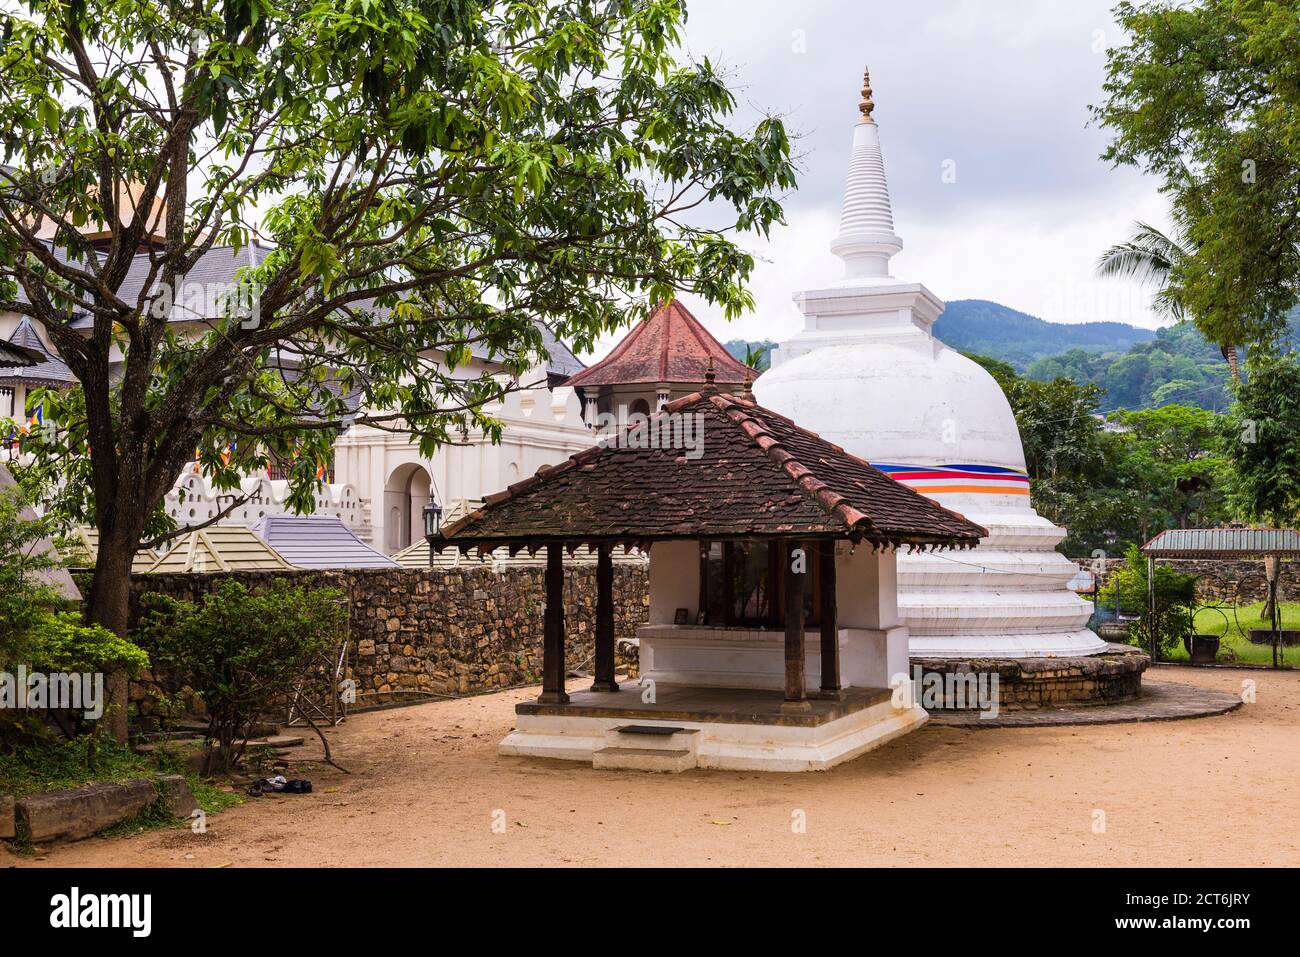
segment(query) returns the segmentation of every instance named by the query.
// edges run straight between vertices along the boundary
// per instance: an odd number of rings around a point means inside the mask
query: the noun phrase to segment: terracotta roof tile
[[[721,343],[707,331],[680,301],[674,299],[666,305],[659,306],[630,332],[608,356],[569,379],[567,385],[584,387],[636,383],[704,383],[710,357],[713,361],[716,382],[726,384],[742,384],[755,378],[757,374],[729,354]]]
[[[646,542],[674,538],[776,536],[842,537],[885,545],[973,547],[988,531],[901,484],[833,444],[749,400],[709,390],[669,403],[666,414],[700,415],[702,455],[692,460],[681,449],[628,447],[629,442],[593,447],[487,498],[482,507],[444,528],[444,543],[463,548],[531,545],[553,540]],[[663,412],[651,421],[667,421]]]

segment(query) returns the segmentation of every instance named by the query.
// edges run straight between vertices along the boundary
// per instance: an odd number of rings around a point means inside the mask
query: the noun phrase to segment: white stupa
[[[931,327],[945,306],[925,285],[891,277],[890,260],[904,245],[895,231],[869,82],[865,77],[860,119],[855,128],[839,233],[830,250],[845,263],[844,279],[793,296],[805,319],[805,329],[772,353],[772,368],[752,386],[758,403],[780,412],[990,531],[974,552],[898,555],[898,611],[910,634],[911,658],[1029,658],[1094,655],[1106,651],[1108,645],[1085,627],[1092,607],[1066,587],[1078,568],[1055,550],[1066,532],[1034,512],[1018,430],[1006,397],[987,371],[933,337]]]

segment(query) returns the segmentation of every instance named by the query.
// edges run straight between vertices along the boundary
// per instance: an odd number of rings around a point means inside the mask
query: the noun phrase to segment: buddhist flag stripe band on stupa
[[[1030,492],[1028,476],[1022,471],[998,466],[959,464],[928,466],[906,465],[872,462],[873,466],[898,481],[923,494],[967,493],[1028,496]]]

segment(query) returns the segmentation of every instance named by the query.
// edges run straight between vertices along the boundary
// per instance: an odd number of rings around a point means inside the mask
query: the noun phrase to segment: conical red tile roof
[[[729,354],[721,343],[708,332],[680,301],[674,300],[657,308],[631,331],[607,357],[570,378],[565,385],[583,387],[640,383],[676,383],[703,384],[711,357],[716,381],[719,385],[738,384],[753,380],[757,374]]]

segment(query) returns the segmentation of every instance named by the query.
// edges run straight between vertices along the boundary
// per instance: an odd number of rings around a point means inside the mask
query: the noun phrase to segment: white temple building
[[[975,552],[898,554],[898,614],[909,632],[912,659],[975,658],[1016,659],[1095,655],[1109,647],[1085,626],[1092,607],[1067,587],[1078,567],[1055,550],[1066,532],[1034,512],[1017,425],[1007,399],[989,372],[932,336],[931,327],[945,306],[925,285],[892,276],[889,261],[904,245],[896,233],[868,78],[853,139],[839,232],[830,248],[844,263],[843,278],[793,295],[805,319],[804,329],[771,353],[772,368],[753,384],[756,400],[789,417],[989,531]]]
[[[496,357],[478,354],[462,367],[466,376],[494,375],[506,390],[501,400],[484,408],[502,423],[501,443],[495,444],[479,429],[439,448],[430,458],[422,455],[413,434],[354,424],[341,433],[334,447],[334,461],[323,467],[313,495],[315,515],[340,519],[364,541],[388,555],[394,554],[423,538],[421,508],[434,496],[449,514],[497,489],[533,474],[541,466],[559,463],[592,442],[575,389],[565,382],[585,367],[544,323],[540,328],[549,359],[515,381]],[[0,368],[0,422],[15,423],[0,430],[0,459],[22,462],[16,440],[20,429],[45,422],[44,411],[29,400],[38,387],[70,388],[76,380],[41,327],[16,313],[0,310],[0,343],[29,357],[23,367],[7,362]],[[251,527],[266,517],[291,513],[285,469],[278,465],[244,477],[239,490],[220,490],[195,467],[185,469],[167,495],[164,507],[179,527],[197,526],[220,517],[221,523]],[[221,246],[204,255],[187,281],[229,284],[244,261]],[[207,330],[179,307],[173,320],[179,332]],[[141,252],[128,283],[148,273],[149,254]],[[266,247],[249,247],[248,257],[266,255]],[[139,294],[138,286],[131,286],[127,299]]]

